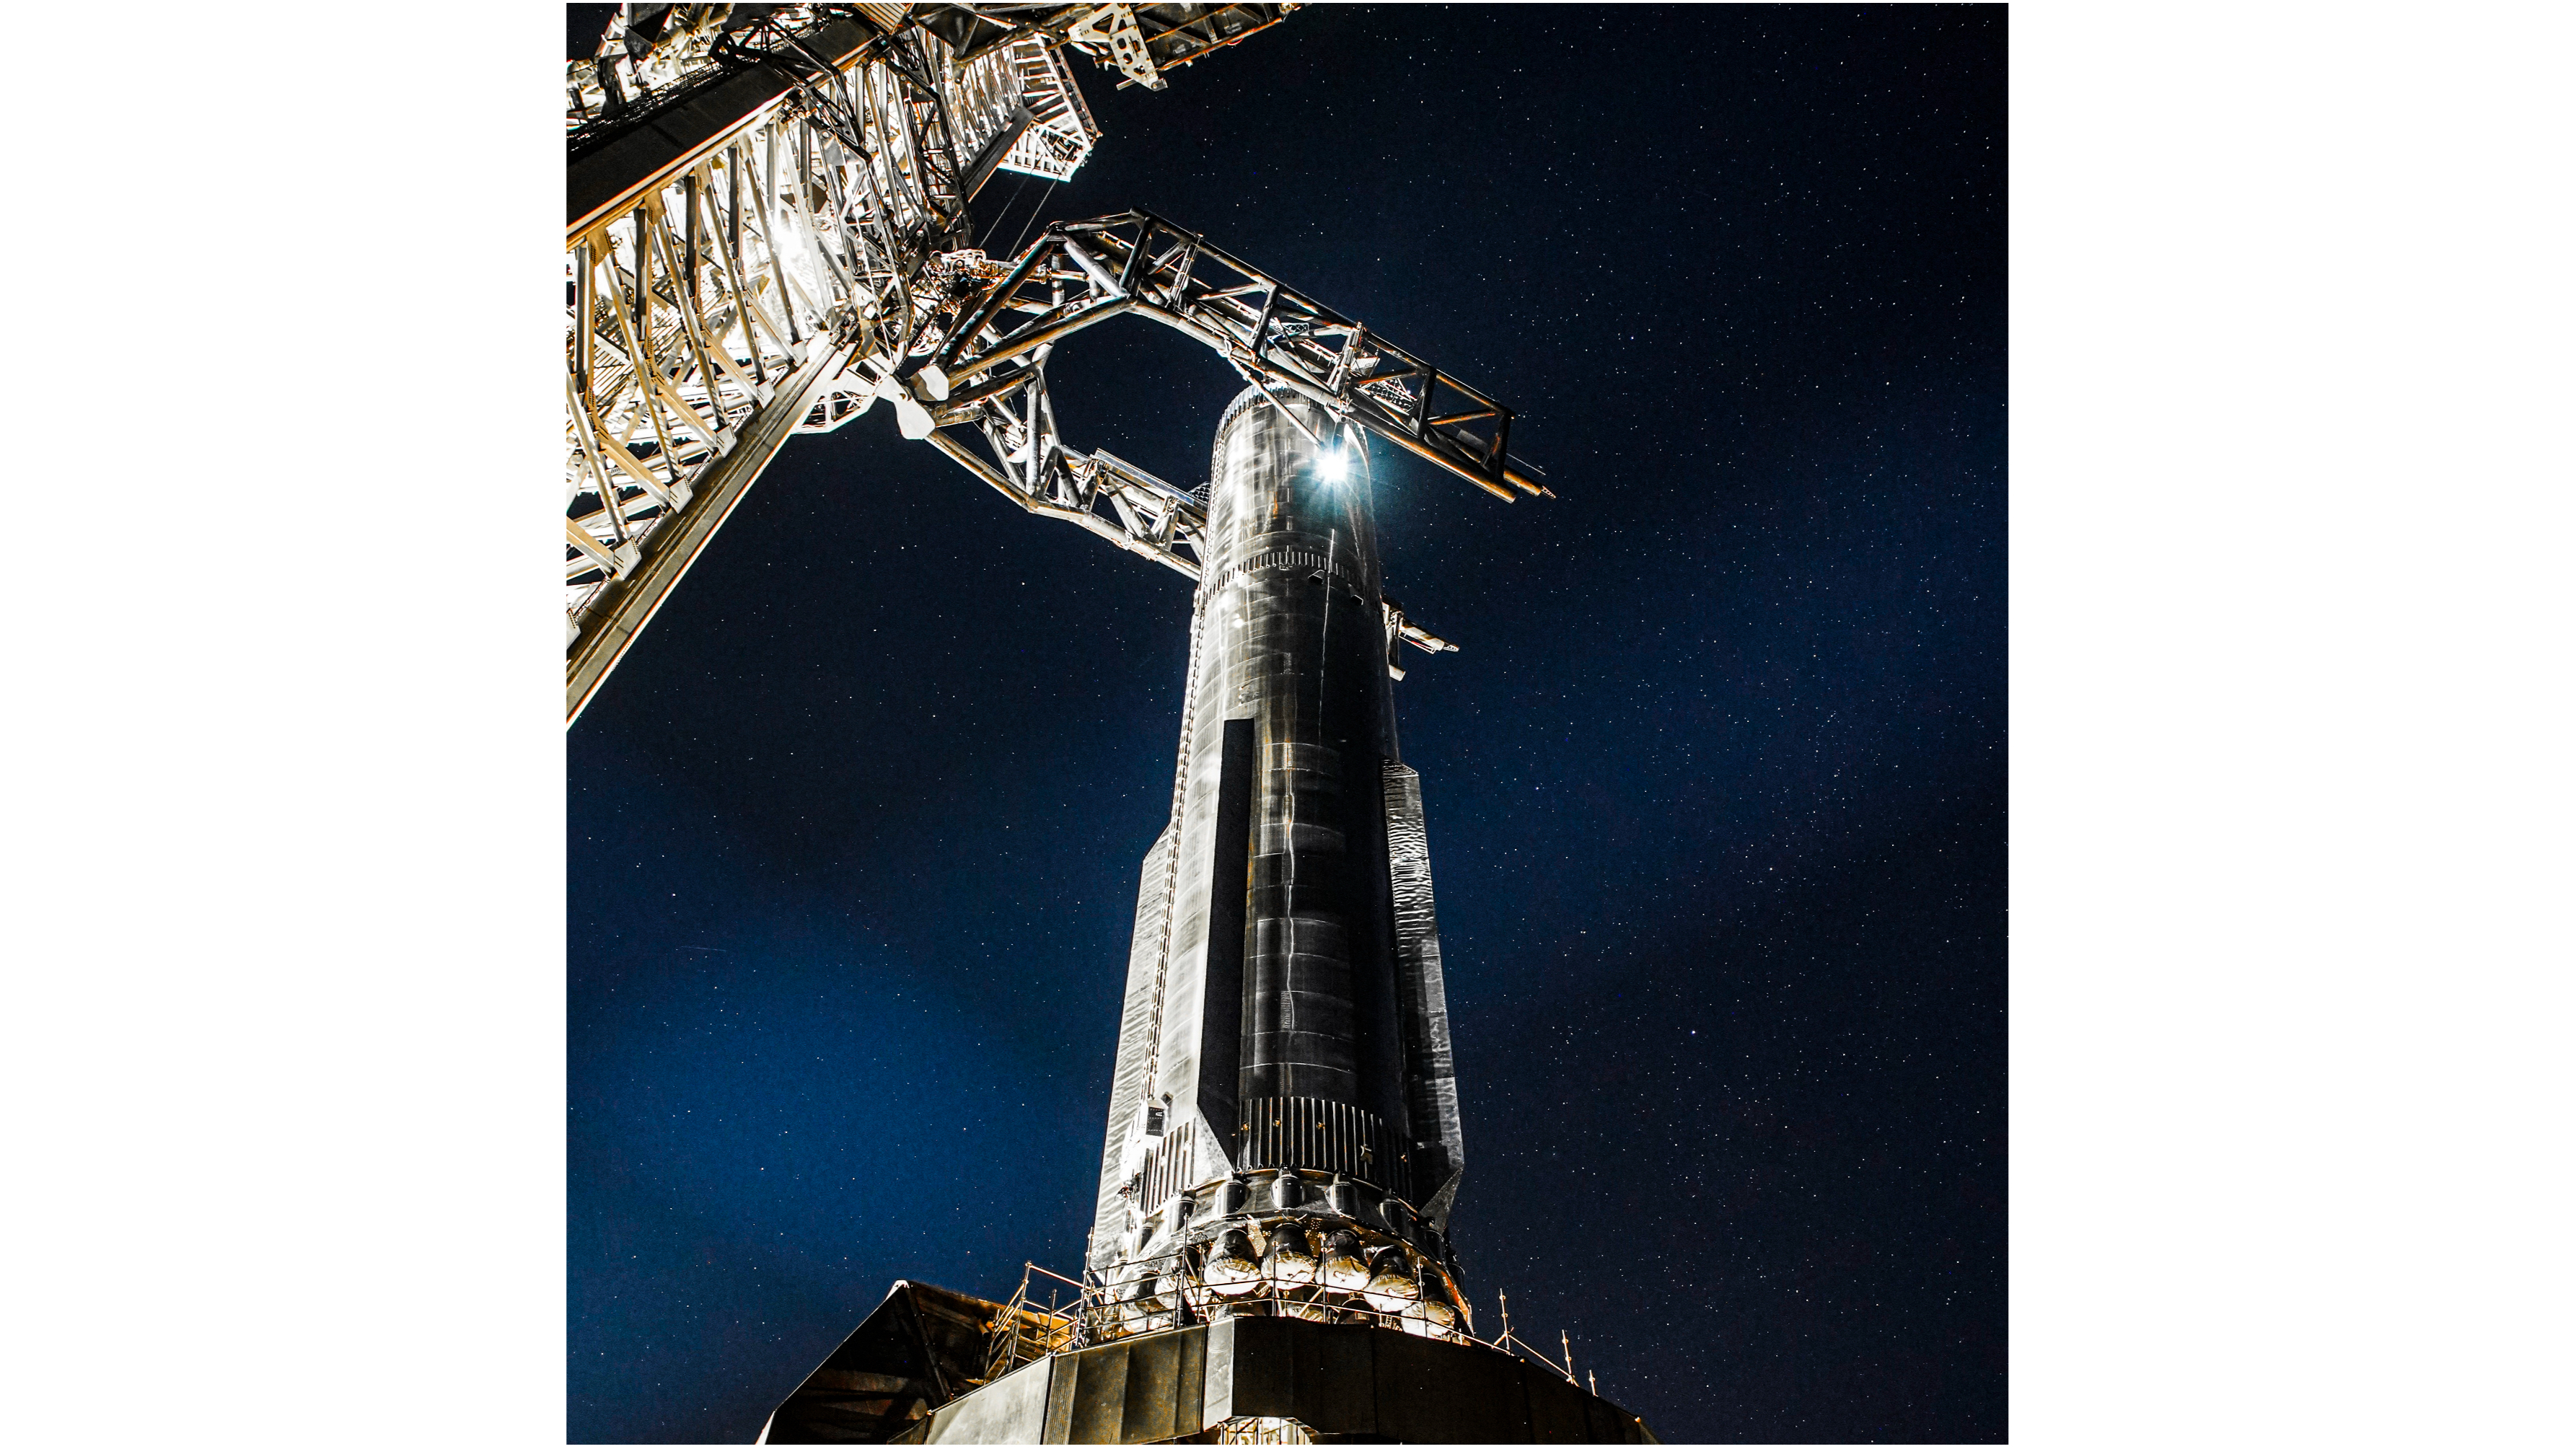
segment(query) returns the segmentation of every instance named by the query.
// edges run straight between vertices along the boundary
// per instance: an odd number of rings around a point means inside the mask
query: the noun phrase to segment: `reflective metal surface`
[[[577,717],[774,454],[796,433],[833,431],[882,398],[893,404],[909,437],[932,436],[919,397],[891,375],[951,340],[942,323],[1005,272],[972,244],[990,215],[970,214],[980,188],[1004,170],[1053,182],[1070,179],[1100,136],[1070,61],[1084,55],[1121,81],[1162,89],[1165,75],[1279,22],[1295,5],[993,5],[622,6],[594,55],[569,62],[567,80],[565,547],[567,722]],[[1084,457],[1084,494],[1113,494],[1120,523],[1092,525],[1123,545],[1140,506],[1170,535],[1170,506],[1145,481]],[[975,471],[984,467],[951,439],[932,439]]]
[[[1089,1266],[1110,1288],[1152,1271],[1197,1284],[1222,1236],[1248,1229],[1266,1244],[1342,1233],[1345,1252],[1376,1256],[1396,1247],[1420,1274],[1455,1279],[1444,1230],[1462,1159],[1418,782],[1399,756],[1388,662],[1398,620],[1382,599],[1370,473],[1344,423],[1321,405],[1253,386],[1220,419],[1212,467],[1172,824],[1145,859]],[[1268,1274],[1303,1270],[1308,1254],[1265,1251]],[[1354,1302],[1300,1302],[1300,1314],[1360,1307]],[[1433,1298],[1456,1301],[1453,1281]]]

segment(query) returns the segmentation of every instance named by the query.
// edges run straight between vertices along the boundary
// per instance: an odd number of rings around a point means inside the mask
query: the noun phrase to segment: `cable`
[[[1015,238],[1014,242],[1006,255],[1016,256],[1027,229],[1043,211],[1045,205],[1057,183],[1051,178],[1046,192],[1041,195],[1037,207],[1023,225],[1020,235]]]
[[[986,244],[997,231],[1002,220],[1006,219],[1008,211],[1017,205],[1032,177],[1023,173],[1017,186],[1006,201],[1003,207],[998,210],[993,221],[987,227],[983,236],[978,242],[979,248]]]

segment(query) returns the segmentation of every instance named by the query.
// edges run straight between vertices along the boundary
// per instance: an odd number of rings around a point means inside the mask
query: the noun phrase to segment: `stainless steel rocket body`
[[[1399,759],[1390,685],[1390,622],[1382,600],[1369,473],[1341,449],[1338,425],[1324,410],[1246,390],[1224,414],[1216,438],[1172,821],[1144,862],[1089,1267],[1109,1282],[1149,1261],[1192,1279],[1225,1233],[1246,1230],[1266,1251],[1291,1224],[1298,1238],[1352,1230],[1379,1247],[1398,1241],[1428,1265],[1450,1262],[1443,1234],[1462,1156],[1417,780]]]

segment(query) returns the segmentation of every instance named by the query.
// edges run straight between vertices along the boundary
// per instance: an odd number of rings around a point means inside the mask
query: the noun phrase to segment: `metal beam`
[[[783,66],[763,64],[713,75],[675,101],[595,140],[589,150],[569,160],[567,174],[568,232],[574,236],[671,181],[740,132],[796,84],[797,77]],[[838,69],[848,66],[875,36],[865,27],[848,20],[832,20],[802,39],[807,47]]]
[[[1017,104],[1003,127],[968,166],[960,183],[960,192],[970,202],[1006,158],[1012,147],[1033,122],[1034,117],[1025,104]]]
[[[943,426],[967,420],[970,403],[990,410],[994,394],[1019,384],[1015,373],[1000,387],[974,380],[1113,316],[1130,312],[1170,326],[1222,355],[1247,378],[1295,394],[1509,503],[1520,494],[1552,497],[1507,455],[1510,410],[1317,301],[1167,220],[1141,211],[1051,225],[951,331],[936,353],[953,400],[940,414]],[[1035,312],[1027,326],[1006,333],[990,326],[1004,312]],[[1495,422],[1491,438],[1467,431],[1464,424],[1485,419]],[[1158,259],[1149,250],[1163,236],[1180,243]],[[1435,409],[1435,393],[1452,395]],[[1060,255],[1072,268],[1049,264]]]
[[[816,340],[807,358],[745,425],[734,448],[698,477],[690,504],[651,535],[641,568],[615,585],[619,593],[591,613],[569,659],[567,677],[567,726],[577,719],[630,644],[668,598],[703,549],[850,359],[848,350]]]
[[[580,711],[787,435],[837,428],[876,395],[890,399],[913,437],[930,422],[920,403],[950,396],[938,373],[905,387],[956,327],[957,304],[1009,270],[984,258],[963,226],[967,201],[1000,169],[1067,180],[1099,135],[1067,64],[1077,50],[1108,60],[1109,42],[1067,44],[1064,31],[1094,6],[1012,5],[984,18],[948,7],[865,9],[863,21],[838,7],[695,7],[645,36],[613,28],[594,57],[569,61],[565,493],[568,722]],[[1061,449],[1041,391],[1017,423],[955,417],[1021,453],[997,473],[1029,510],[1070,518],[1114,543],[1186,571],[1198,524],[1194,508],[1112,475],[1103,494],[1088,456]],[[1032,384],[1050,336],[1035,333],[1014,359],[985,359],[1004,398]],[[1120,290],[1108,267],[1066,245],[1066,278],[1085,291]],[[1235,7],[1234,21],[1276,17],[1279,6]],[[1107,314],[1099,306],[1085,316],[1052,318],[1070,330]],[[1230,7],[1180,6],[1173,13],[1216,15]],[[969,31],[981,39],[971,54],[953,48]]]

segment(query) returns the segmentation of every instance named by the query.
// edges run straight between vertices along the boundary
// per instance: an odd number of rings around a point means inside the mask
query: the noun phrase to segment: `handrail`
[[[1435,1321],[1413,1309],[1386,1311],[1367,1306],[1360,1293],[1323,1284],[1285,1285],[1265,1280],[1231,1296],[1199,1283],[1187,1263],[1192,1251],[1187,1248],[1121,1263],[1116,1270],[1123,1284],[1076,1280],[1026,1261],[1021,1284],[995,1325],[993,1346],[988,1352],[986,1382],[1047,1355],[1240,1317],[1291,1317],[1311,1321],[1356,1324],[1495,1350],[1543,1367],[1580,1388],[1572,1369],[1569,1339],[1561,1363],[1529,1345],[1510,1328],[1506,1311],[1501,1332],[1489,1340],[1453,1323],[1425,1331]],[[1116,1288],[1164,1278],[1173,1268],[1186,1272],[1176,1293],[1179,1303],[1146,1310],[1111,1297]],[[1040,1315],[1067,1325],[1066,1343],[1023,1353],[1027,1340],[1020,1331],[1025,1315]],[[1074,1302],[1061,1304],[1053,1296],[1042,1310],[1028,1297],[1033,1274],[1077,1290]],[[1457,1310],[1460,1323],[1467,1319],[1463,1303]]]

